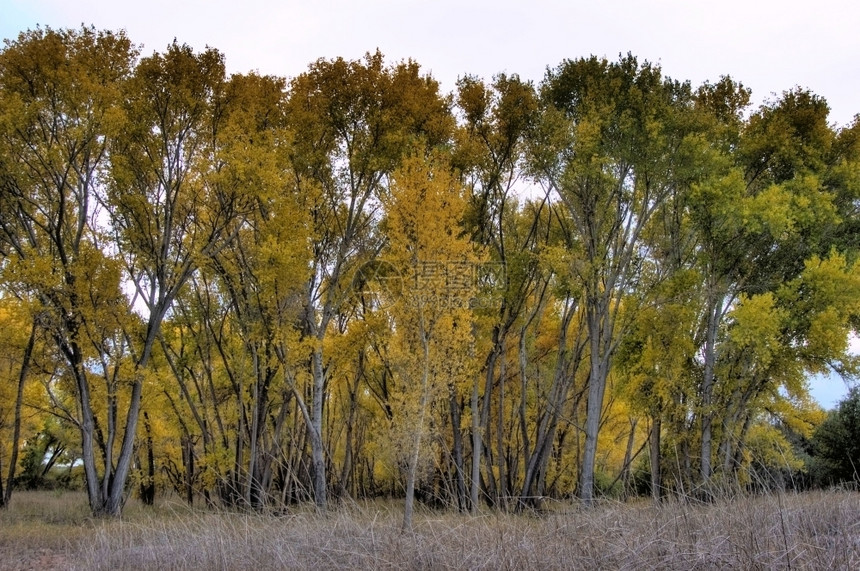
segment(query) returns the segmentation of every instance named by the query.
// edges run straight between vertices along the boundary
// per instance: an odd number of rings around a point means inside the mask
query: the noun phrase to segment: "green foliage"
[[[843,483],[860,484],[860,390],[853,388],[845,399],[839,402],[835,410],[831,411],[814,433],[811,440],[814,459],[813,470],[816,483],[821,486],[833,485]]]
[[[67,488],[75,486],[75,479],[72,473],[74,462],[78,460],[77,455],[68,448],[74,444],[67,441],[71,435],[67,433],[57,421],[53,419],[45,422],[42,430],[28,438],[23,445],[23,451],[19,461],[20,469],[15,482],[16,486],[26,490],[43,489],[49,489],[58,486]]]

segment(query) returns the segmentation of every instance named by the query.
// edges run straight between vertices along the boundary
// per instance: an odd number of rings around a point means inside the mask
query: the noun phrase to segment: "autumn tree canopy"
[[[146,56],[121,32],[45,29],[24,32],[0,49],[0,325],[10,333],[0,345],[0,505],[6,505],[21,475],[63,464],[72,482],[78,470],[94,515],[119,515],[129,493],[151,503],[157,493],[174,490],[187,500],[259,510],[308,501],[322,512],[341,497],[405,496],[404,529],[409,529],[415,500],[466,511],[539,507],[546,499],[632,493],[642,472],[653,496],[747,484],[768,470],[805,470],[791,443],[810,436],[825,416],[809,395],[807,376],[830,373],[855,379],[860,363],[849,351],[849,337],[859,331],[860,120],[840,129],[829,122],[827,101],[808,90],[794,89],[755,109],[748,89],[728,76],[697,86],[665,76],[659,66],[634,57],[569,59],[551,67],[538,85],[504,73],[488,80],[465,75],[450,95],[414,61],[387,62],[379,51],[356,60],[320,59],[292,78],[225,73],[224,55],[212,48],[199,52],[177,42]]]

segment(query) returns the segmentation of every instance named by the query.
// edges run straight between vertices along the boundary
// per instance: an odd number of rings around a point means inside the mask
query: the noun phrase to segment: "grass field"
[[[130,502],[121,520],[96,520],[89,516],[84,495],[78,493],[16,492],[9,509],[0,513],[0,569],[364,569],[694,569],[860,569],[860,493],[844,492],[773,495],[702,504],[672,502],[656,507],[648,503],[607,503],[588,510],[560,503],[552,513],[538,516],[488,513],[479,517],[420,510],[416,513],[414,533],[400,533],[400,503],[374,502],[341,505],[324,517],[302,508],[283,516],[232,513],[188,508],[178,500],[164,499],[152,509]]]

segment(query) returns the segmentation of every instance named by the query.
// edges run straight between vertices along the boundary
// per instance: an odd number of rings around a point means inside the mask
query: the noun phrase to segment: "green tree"
[[[725,109],[740,109],[741,95],[727,98],[740,104],[719,104],[712,92],[700,93],[699,102],[721,121],[728,136],[712,149],[710,175],[693,186],[690,201],[691,220],[699,239],[698,266],[704,280],[705,310],[699,336],[703,365],[698,416],[701,421],[700,478],[706,483],[713,473],[714,435],[720,431],[724,471],[732,465],[730,449],[739,450],[757,409],[754,399],[779,399],[776,387],[781,386],[797,396],[804,370],[820,370],[821,361],[798,350],[818,334],[796,320],[802,307],[784,286],[802,278],[806,261],[828,257],[842,226],[837,205],[838,187],[823,184],[833,162],[831,150],[835,135],[827,123],[828,107],[822,99],[804,91],[792,91],[759,109],[739,131],[737,120],[724,121]],[[755,342],[743,332],[743,308],[764,303],[766,314],[778,310],[786,321],[777,324]],[[755,318],[746,323],[761,324],[769,321]],[[843,324],[842,335],[847,336],[843,318],[832,321]],[[739,91],[726,87],[722,91],[730,95]],[[844,304],[837,312],[852,311]]]
[[[607,380],[614,352],[627,325],[618,319],[623,297],[641,283],[639,277],[643,229],[673,189],[672,160],[680,142],[675,117],[689,98],[688,89],[663,78],[659,68],[647,63],[642,65],[630,54],[613,64],[595,57],[574,61],[568,60],[548,72],[540,91],[545,104],[544,123],[532,157],[533,167],[542,184],[557,195],[572,223],[569,230],[576,258],[570,268],[583,287],[583,308],[588,335],[589,385],[585,429],[586,439],[578,488],[582,499],[588,505],[593,497],[596,450]]]
[[[830,485],[847,482],[857,483],[860,478],[858,471],[860,464],[860,390],[853,388],[845,399],[839,402],[835,410],[831,411],[825,420],[815,431],[812,437],[812,451],[814,459],[815,475],[818,485]]]

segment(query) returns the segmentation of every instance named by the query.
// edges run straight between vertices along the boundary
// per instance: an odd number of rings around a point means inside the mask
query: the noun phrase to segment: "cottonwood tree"
[[[476,514],[481,480],[485,481],[490,500],[496,504],[504,503],[512,493],[507,484],[505,461],[505,430],[503,426],[506,404],[505,391],[504,352],[510,333],[518,330],[521,344],[525,342],[525,328],[535,320],[524,317],[527,301],[537,289],[538,253],[545,226],[540,219],[547,216],[546,201],[539,197],[530,208],[519,208],[529,188],[524,161],[527,142],[538,116],[539,102],[533,85],[515,76],[500,74],[489,84],[469,75],[458,82],[456,105],[461,115],[461,125],[456,137],[457,145],[453,159],[471,193],[466,223],[474,241],[487,249],[499,274],[493,293],[499,304],[485,309],[489,322],[490,343],[483,370],[483,389],[477,378],[471,389],[472,455],[470,500],[472,512]],[[486,463],[483,475],[480,470],[482,458]],[[495,448],[489,446],[495,430]],[[527,383],[521,366],[521,383]],[[497,407],[491,411],[495,394]],[[517,320],[525,320],[518,328]]]
[[[474,343],[474,315],[470,306],[476,293],[475,275],[480,259],[469,239],[463,236],[462,220],[466,204],[464,190],[441,159],[430,159],[414,156],[407,159],[393,175],[390,189],[384,201],[386,208],[385,230],[390,242],[385,251],[386,257],[406,278],[403,297],[388,311],[393,331],[389,362],[397,378],[398,388],[394,408],[394,420],[405,437],[402,454],[406,465],[406,495],[402,530],[411,531],[415,489],[423,443],[431,433],[428,429],[431,402],[442,402],[449,385],[461,384],[471,373],[469,349]]]
[[[274,459],[283,447],[284,426],[295,386],[292,379],[296,347],[296,323],[301,313],[300,300],[301,287],[307,280],[309,262],[308,219],[300,209],[291,185],[286,155],[275,152],[286,148],[288,140],[281,102],[283,87],[280,81],[271,78],[235,77],[231,80],[233,126],[227,144],[247,154],[226,165],[245,192],[253,193],[253,207],[235,241],[214,257],[213,266],[234,318],[231,324],[232,336],[241,340],[241,345],[223,365],[232,370],[231,378],[242,386],[242,392],[236,395],[242,408],[239,419],[247,433],[248,465],[240,471],[248,474],[243,493],[245,503],[256,509],[266,504],[274,472]],[[234,144],[247,137],[243,148]]]
[[[828,374],[832,369],[848,377],[857,377],[860,359],[848,353],[848,337],[854,330],[852,323],[859,311],[860,281],[857,277],[856,264],[848,262],[845,256],[834,251],[826,258],[813,257],[805,262],[803,271],[796,278],[779,286],[776,291],[741,296],[730,314],[723,343],[723,358],[719,366],[721,383],[718,387],[720,430],[719,448],[720,472],[727,477],[737,473],[745,466],[743,455],[749,435],[763,424],[763,411],[774,421],[798,426],[798,433],[811,433],[810,421],[815,419],[806,412],[809,397],[806,381],[807,374]]]
[[[626,325],[617,320],[622,298],[636,287],[641,255],[641,235],[651,216],[673,189],[671,156],[679,141],[673,118],[685,104],[685,87],[663,78],[659,68],[647,63],[642,65],[630,54],[614,63],[596,58],[568,61],[549,71],[541,87],[541,97],[545,103],[544,124],[533,154],[533,167],[545,187],[556,195],[571,219],[570,231],[575,238],[576,257],[570,268],[583,287],[583,308],[588,336],[589,370],[587,412],[585,423],[586,438],[578,491],[584,503],[589,504],[593,499],[595,458],[606,385],[614,352]]]
[[[387,177],[411,148],[432,148],[448,141],[453,124],[448,103],[439,93],[436,81],[419,73],[419,65],[410,61],[386,67],[381,53],[377,52],[360,61],[320,60],[291,82],[288,106],[288,126],[297,135],[292,146],[291,166],[301,204],[311,215],[312,262],[310,276],[303,293],[302,332],[310,347],[309,362],[312,380],[309,406],[305,406],[303,390],[295,392],[307,421],[312,454],[315,502],[319,509],[326,510],[328,498],[323,420],[329,370],[324,348],[335,319],[348,297],[353,276],[361,262],[371,259],[385,239],[374,230],[379,218],[379,196]]]
[[[94,514],[119,514],[128,465],[121,460],[117,470],[104,460],[102,477],[98,476],[95,440],[103,429],[107,434],[101,446],[103,459],[117,430],[125,428],[126,444],[119,458],[130,460],[135,433],[136,417],[125,424],[112,423],[115,402],[108,402],[109,426],[102,425],[94,415],[91,358],[98,356],[107,338],[114,337],[124,325],[124,315],[128,315],[127,302],[121,292],[119,268],[97,223],[102,212],[96,199],[100,173],[106,166],[108,143],[120,120],[121,86],[131,72],[135,52],[126,36],[84,28],[78,31],[39,30],[21,34],[16,42],[9,42],[0,56],[0,96],[5,115],[0,130],[4,151],[4,203],[8,205],[18,232],[6,231],[10,255],[10,276],[19,291],[26,292],[39,302],[46,327],[67,362],[67,374],[72,377],[77,409],[74,419],[81,432],[84,467],[90,506]]]
[[[695,398],[695,369],[691,367],[696,355],[695,334],[698,324],[699,311],[697,274],[689,269],[674,274],[659,285],[652,293],[651,303],[638,311],[633,324],[620,345],[616,363],[620,397],[629,403],[635,413],[644,416],[649,423],[648,444],[651,496],[657,502],[665,495],[663,449],[675,447],[686,450],[691,449],[689,418],[691,404]]]
[[[682,139],[673,152],[672,167],[674,181],[666,198],[658,207],[643,233],[644,271],[656,285],[648,294],[640,311],[636,312],[631,329],[623,338],[620,360],[624,398],[637,410],[646,413],[651,426],[649,433],[649,459],[652,497],[659,500],[663,486],[661,440],[664,430],[670,438],[669,448],[681,451],[678,465],[685,474],[689,472],[689,452],[694,446],[694,427],[688,423],[697,392],[691,384],[701,371],[696,368],[697,352],[700,348],[700,317],[705,288],[696,264],[700,261],[701,243],[691,210],[695,205],[695,191],[719,174],[720,157],[737,147],[743,111],[749,100],[749,91],[726,76],[716,84],[706,83],[692,94],[692,112],[678,115],[675,120]]]
[[[236,462],[217,477],[223,501],[258,509],[269,503],[276,455],[283,445],[283,427],[292,395],[292,354],[299,309],[299,287],[307,278],[308,264],[307,217],[298,210],[286,153],[291,138],[285,128],[283,79],[253,75],[231,77],[215,102],[218,119],[213,143],[220,163],[204,180],[222,193],[235,192],[246,206],[242,225],[235,230],[234,239],[207,258],[189,284],[191,293],[180,298],[180,310],[171,323],[180,328],[179,335],[161,339],[167,361],[180,389],[173,403],[188,411],[195,424],[193,432],[184,427],[186,439],[200,435],[204,458],[230,454]],[[215,437],[223,423],[214,421],[224,413],[211,392],[200,389],[200,383],[214,385],[215,365],[229,380],[238,425],[234,434]],[[207,345],[215,349],[216,363],[200,354]],[[215,420],[207,413],[205,408],[214,407]],[[188,366],[200,360],[202,369]]]
[[[693,186],[689,201],[690,217],[698,241],[697,268],[703,279],[704,314],[699,334],[703,372],[699,390],[700,406],[697,415],[701,422],[700,481],[707,484],[713,473],[713,421],[716,410],[726,410],[726,404],[714,402],[722,362],[730,367],[737,357],[726,337],[725,325],[742,296],[772,295],[784,284],[800,275],[804,262],[814,255],[826,257],[840,223],[834,199],[837,193],[823,184],[828,168],[829,149],[835,136],[827,124],[827,106],[823,100],[805,91],[786,92],[780,100],[764,105],[743,125],[739,118],[749,96],[733,82],[724,80],[720,85],[699,92],[699,104],[713,113],[726,136],[716,137],[708,168],[712,175]]]
[[[218,132],[218,116],[215,111],[224,85],[224,58],[213,48],[196,55],[191,48],[173,42],[163,54],[155,54],[140,61],[125,86],[123,105],[124,120],[121,131],[112,141],[110,171],[102,201],[109,206],[110,223],[129,283],[135,287],[135,302],[143,308],[143,327],[128,333],[129,350],[135,368],[123,442],[108,512],[118,513],[121,488],[130,467],[143,385],[143,372],[149,364],[161,324],[179,292],[204,259],[214,255],[233,239],[249,202],[241,185],[223,181],[218,176],[223,158],[216,143]]]

